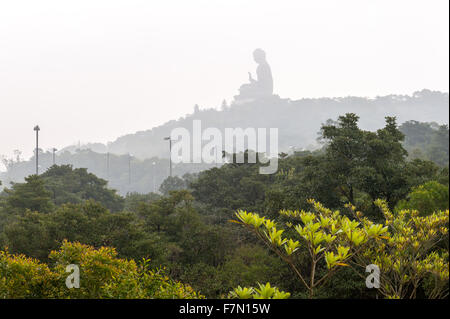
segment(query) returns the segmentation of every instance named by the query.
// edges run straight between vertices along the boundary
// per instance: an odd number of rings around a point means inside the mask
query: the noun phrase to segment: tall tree
[[[357,123],[359,118],[352,112],[338,118],[337,124],[326,125],[322,126],[322,138],[327,142],[326,149],[326,156],[328,163],[326,170],[330,179],[338,183],[338,188],[345,201],[356,204],[356,194],[362,192],[370,196],[371,202],[379,198],[385,198],[391,207],[410,190],[404,171],[406,164],[406,157],[407,153],[401,144],[405,136],[398,129],[395,118],[386,116],[386,124],[384,128],[374,132],[361,130]]]
[[[5,189],[5,193],[7,194],[6,201],[6,211],[9,212],[21,213],[22,214],[28,209],[32,211],[38,211],[42,213],[47,213],[51,211],[53,207],[51,199],[51,193],[46,189],[44,180],[42,177],[35,175],[31,175],[25,178],[25,183],[14,183],[10,189]]]
[[[115,190],[108,189],[106,180],[100,178],[93,174],[88,172],[86,168],[78,168],[74,169],[71,165],[62,165],[60,166],[54,165],[45,172],[41,176],[45,182],[45,187],[51,192],[53,201],[57,205],[68,203],[80,203],[86,200],[92,199],[100,203],[112,211],[119,211],[123,209],[124,205],[124,200],[121,196],[117,195]]]

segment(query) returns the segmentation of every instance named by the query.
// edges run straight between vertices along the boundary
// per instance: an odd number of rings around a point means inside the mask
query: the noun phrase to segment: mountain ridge
[[[350,112],[355,113],[360,117],[360,124],[363,129],[374,130],[383,126],[385,116],[396,116],[399,123],[419,119],[424,122],[437,122],[441,124],[448,124],[448,113],[449,93],[425,89],[415,92],[411,95],[397,95],[393,94],[371,98],[352,96],[328,98],[305,98],[294,100],[281,98],[275,95],[267,99],[241,103],[232,102],[229,106],[224,103],[220,110],[216,108],[200,109],[196,108],[193,113],[185,115],[176,120],[171,120],[147,130],[142,130],[120,136],[113,141],[105,144],[99,143],[89,143],[80,147],[75,145],[64,148],[60,151],[73,151],[79,148],[87,148],[100,153],[108,152],[120,155],[131,154],[141,159],[150,158],[156,156],[169,158],[167,142],[163,140],[175,127],[184,127],[191,130],[193,120],[202,120],[202,128],[215,127],[221,130],[225,128],[250,127],[260,128],[279,127],[280,150],[284,151],[291,147],[311,149],[317,146],[315,138],[321,124],[340,115]],[[293,119],[298,120],[295,124]]]

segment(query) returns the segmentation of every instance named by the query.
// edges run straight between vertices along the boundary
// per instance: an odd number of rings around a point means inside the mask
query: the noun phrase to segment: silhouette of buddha
[[[265,52],[261,49],[256,49],[253,53],[254,60],[258,65],[256,71],[257,79],[255,80],[249,71],[249,79],[250,83],[244,84],[239,89],[240,94],[238,97],[239,99],[254,98],[258,98],[267,96],[271,96],[273,93],[273,80],[270,66],[269,65],[266,60],[266,56]]]

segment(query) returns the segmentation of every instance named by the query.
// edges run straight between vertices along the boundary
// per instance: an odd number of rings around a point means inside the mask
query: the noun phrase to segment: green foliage
[[[365,279],[368,274],[364,272],[366,270],[353,267],[351,262],[348,267],[343,267],[324,284],[315,294],[316,298],[325,299],[363,299],[376,298],[377,294],[376,289],[367,289]],[[304,298],[308,296],[299,295],[300,298]]]
[[[259,164],[245,163],[233,163],[231,164],[226,164],[219,168],[215,168],[200,173],[197,180],[191,183],[190,186],[194,197],[201,202],[218,207],[223,207],[229,209],[230,213],[234,210],[239,208],[262,207],[266,188],[266,181],[272,178],[267,175],[262,175],[258,173]]]
[[[48,189],[52,195],[53,202],[57,205],[69,203],[80,203],[86,200],[94,200],[100,203],[104,206],[112,211],[118,211],[122,210],[124,206],[124,202],[123,198],[117,195],[115,191],[107,188],[107,181],[100,178],[91,173],[88,173],[86,168],[79,168],[75,169],[70,165],[66,165],[58,166],[54,165],[45,172],[41,176],[45,183],[46,189]]]
[[[380,269],[380,287],[379,292],[387,298],[415,298],[420,284],[430,275],[434,283],[430,289],[425,292],[428,298],[446,298],[448,294],[449,266],[448,259],[448,247],[444,249],[439,248],[438,244],[445,239],[448,234],[449,210],[435,212],[427,216],[420,216],[417,210],[402,210],[393,214],[389,209],[385,201],[377,200],[376,204],[382,211],[385,218],[385,224],[389,229],[386,241],[372,243],[368,248],[355,256],[356,263],[363,267],[369,264],[376,264]],[[359,212],[360,222],[365,223],[372,223]]]
[[[242,245],[231,251],[225,257],[225,261],[217,266],[213,266],[204,262],[197,263],[190,265],[183,264],[184,272],[180,279],[183,282],[189,282],[195,290],[200,292],[210,298],[223,298],[227,296],[228,292],[239,285],[246,286],[251,286],[255,285],[259,282],[268,282],[269,280],[278,287],[288,290],[298,290],[302,289],[291,280],[292,275],[289,267],[278,258],[262,247],[258,245],[251,244],[249,245]]]
[[[50,270],[48,266],[39,262],[38,260],[26,257],[23,255],[13,255],[7,251],[0,251],[0,299],[19,298],[19,299],[30,298],[55,298],[58,294],[58,290],[57,283],[58,279],[57,275]]]
[[[411,192],[407,195],[406,199],[400,201],[395,208],[395,211],[408,210],[418,210],[421,214],[425,215],[429,215],[434,212],[441,211],[449,209],[449,187],[434,181],[431,181],[413,188]]]
[[[144,203],[149,204],[159,199],[160,199],[161,196],[155,193],[143,194],[141,194],[133,192],[134,193],[128,193],[125,198],[124,206],[124,210],[127,211],[134,212],[138,212],[139,206]]]
[[[290,297],[290,293],[281,291],[276,287],[271,287],[270,283],[266,283],[265,285],[258,283],[258,288],[249,287],[249,288],[245,287],[243,288],[239,286],[229,293],[229,298],[248,299],[287,299]]]
[[[448,166],[449,162],[449,130],[448,125],[439,125],[436,123],[424,123],[416,121],[407,121],[398,128],[407,136],[404,143],[404,148],[408,151],[410,158],[415,159],[415,158],[433,161],[439,165],[444,166]]]
[[[397,126],[394,118],[387,116],[385,127],[375,132],[361,130],[358,126],[358,116],[351,113],[340,117],[337,122],[329,122],[321,129],[321,140],[325,142],[324,150],[315,153],[297,152],[291,156],[280,157],[278,173],[270,176],[258,174],[258,165],[246,163],[238,164],[234,163],[202,172],[198,175],[198,179],[191,182],[192,193],[196,199],[211,208],[221,208],[230,213],[238,209],[264,212],[265,216],[274,217],[280,209],[307,209],[307,198],[316,198],[325,205],[334,209],[342,209],[349,202],[363,210],[375,220],[382,220],[382,216],[372,203],[378,198],[384,198],[392,208],[409,193],[410,188],[432,180],[448,181],[448,169],[442,168],[430,161],[420,160],[406,161],[406,152],[402,145],[404,136]]]
[[[266,192],[265,197],[264,206],[265,214],[271,217],[276,217],[280,209],[308,209],[307,200],[312,197],[317,198],[323,203],[329,207],[339,207],[341,203],[340,194],[335,190],[339,188],[337,181],[329,178],[328,173],[328,161],[323,154],[307,154],[298,154],[279,161],[279,171],[275,177],[274,182]]]
[[[401,143],[405,136],[398,130],[395,119],[391,117],[386,117],[386,126],[375,133],[359,129],[357,125],[359,117],[351,113],[339,117],[337,124],[322,126],[322,138],[327,141],[326,150],[328,162],[328,178],[338,181],[338,188],[346,202],[356,205],[356,190],[363,191],[371,197],[372,202],[378,198],[385,198],[392,207],[407,193],[409,186],[403,172],[406,164],[405,160],[407,153]]]
[[[64,297],[73,298],[190,298],[201,297],[188,286],[172,281],[166,276],[162,270],[153,271],[149,269],[149,260],[144,260],[139,266],[134,260],[117,259],[117,253],[114,248],[102,247],[98,249],[77,243],[72,243],[64,241],[59,251],[52,251],[49,257],[55,264],[55,272],[60,274],[61,280],[66,278],[65,266],[69,264],[75,264],[80,266],[80,289],[67,289],[62,291]]]
[[[163,269],[151,270],[149,266],[149,260],[144,259],[141,263],[137,264],[134,260],[119,259],[115,248],[103,247],[96,249],[90,246],[64,241],[58,251],[52,251],[49,257],[52,261],[50,267],[35,260],[21,255],[12,255],[7,252],[0,251],[0,296],[4,298],[89,298],[141,298],[160,298],[167,299],[180,298],[187,299],[204,297],[194,291],[190,286],[169,279],[165,274]],[[66,287],[65,282],[68,275],[65,267],[70,264],[78,265],[80,269],[80,287],[70,289]]]
[[[39,176],[35,175],[31,175],[25,178],[25,183],[16,183],[12,185],[11,189],[6,189],[4,190],[7,195],[6,199],[5,210],[10,214],[23,214],[27,210],[38,211],[42,213],[47,213],[51,211],[53,207],[51,200],[51,194],[45,187],[45,181]]]
[[[448,296],[448,249],[439,248],[437,244],[443,240],[448,233],[449,211],[435,212],[428,216],[421,217],[417,211],[402,210],[395,214],[391,213],[385,201],[377,200],[376,204],[382,211],[385,218],[385,224],[375,224],[366,217],[352,205],[347,205],[359,220],[352,220],[336,211],[332,211],[311,200],[316,212],[282,210],[280,213],[296,221],[296,226],[290,221],[285,224],[297,233],[303,241],[283,236],[285,229],[280,229],[275,222],[257,214],[240,211],[236,213],[238,221],[234,221],[244,226],[253,232],[284,261],[292,268],[297,278],[309,290],[309,297],[313,297],[316,288],[324,284],[340,267],[352,264],[363,267],[370,264],[376,264],[381,269],[381,283],[379,291],[387,298],[415,298],[418,288],[427,278],[432,277],[434,284],[428,287],[426,293],[429,298],[444,298]],[[309,277],[303,272],[296,255],[303,250],[309,252]],[[327,271],[315,278],[318,262],[325,259]],[[251,290],[238,288],[234,294],[248,297]],[[296,233],[290,232],[291,236]]]
[[[135,258],[150,257],[158,260],[163,254],[162,248],[159,243],[159,237],[154,234],[146,234],[142,224],[133,214],[124,212],[120,213],[111,213],[99,204],[92,201],[87,201],[81,204],[68,204],[58,207],[55,211],[45,214],[29,211],[15,221],[6,226],[4,231],[6,244],[12,252],[25,254],[45,261],[51,249],[56,249],[61,241],[65,239],[72,241],[77,241],[97,247],[104,246],[116,246],[124,256]]]
[[[339,211],[332,211],[324,207],[320,203],[310,200],[315,212],[283,210],[279,212],[282,216],[288,217],[290,221],[285,224],[292,230],[289,237],[283,237],[284,229],[280,229],[276,222],[253,213],[248,213],[242,210],[235,213],[238,220],[233,222],[241,224],[250,230],[292,268],[297,278],[309,292],[309,297],[313,298],[315,290],[325,283],[340,267],[345,266],[352,255],[358,252],[367,244],[373,240],[381,238],[388,228],[381,225],[368,222],[362,225],[356,221],[341,215]],[[306,250],[309,254],[309,266],[306,272],[302,272],[299,259],[297,258],[299,250]],[[323,275],[317,274],[320,264],[325,262],[327,269]],[[296,222],[295,226],[291,220]]]
[[[441,168],[432,162],[418,159],[414,159],[414,160],[407,162],[404,172],[408,181],[408,183],[411,187],[418,186],[430,181],[437,181],[448,186],[448,168]]]
[[[168,217],[174,214],[181,209],[187,211],[192,211],[192,202],[194,198],[192,196],[189,191],[184,190],[180,191],[171,191],[169,196],[163,197],[160,199],[149,203],[141,202],[137,210],[138,215],[144,218],[148,230],[160,232],[162,231],[171,229],[173,225]]]
[[[170,191],[175,191],[185,189],[187,188],[186,182],[184,180],[177,176],[168,176],[162,183],[159,190],[164,195],[168,195]]]
[[[445,269],[448,265],[448,242],[441,239],[447,227],[437,211],[448,209],[448,166],[441,167],[433,162],[441,164],[439,148],[445,149],[437,139],[437,126],[432,125],[432,134],[423,143],[438,147],[417,158],[411,152],[407,160],[404,148],[409,150],[410,136],[420,138],[419,134],[398,128],[393,118],[386,118],[385,127],[375,132],[360,130],[356,114],[348,114],[325,124],[321,130],[324,148],[313,152],[305,151],[279,154],[279,171],[271,176],[258,174],[259,164],[233,162],[197,174],[166,179],[161,188],[162,196],[154,193],[140,194],[131,191],[155,190],[167,175],[168,160],[132,160],[130,185],[128,171],[129,156],[110,155],[108,183],[83,169],[73,169],[70,165],[54,166],[40,176],[29,176],[25,183],[15,184],[0,194],[0,247],[10,247],[2,254],[3,278],[12,277],[11,268],[25,279],[28,271],[36,277],[35,281],[0,281],[1,297],[24,298],[90,297],[113,298],[168,298],[192,295],[183,284],[168,279],[167,274],[175,280],[190,284],[194,290],[211,298],[225,298],[236,286],[244,298],[274,297],[276,291],[290,291],[293,298],[375,298],[375,292],[366,288],[364,268],[357,267],[377,262],[376,256],[387,256],[401,261],[400,267],[382,265],[387,271],[384,283],[395,282],[383,288],[385,297],[445,297],[448,281]],[[68,291],[63,283],[66,273],[56,266],[69,262],[68,255],[81,259],[89,273],[84,291]],[[58,163],[72,163],[78,167],[87,167],[105,177],[106,155],[85,150],[58,157]],[[374,203],[376,197],[386,200],[386,210],[392,209],[395,222],[390,224]],[[415,255],[414,236],[410,236],[410,228],[415,235],[425,234],[429,239],[416,238],[420,246],[420,256]],[[237,227],[226,222],[238,210],[238,221],[246,227]],[[7,167],[10,173],[29,162],[15,162]],[[120,187],[125,199],[118,196],[109,186]],[[180,164],[173,168],[177,175],[187,168]],[[58,248],[64,239],[77,243]],[[257,284],[269,282],[278,288]],[[149,257],[153,264],[156,270],[149,269]],[[237,154],[225,154],[231,161]],[[40,159],[44,163],[47,155],[42,153]],[[308,198],[316,198],[318,202],[308,202]],[[194,170],[207,167],[198,164]],[[405,213],[415,209],[421,213]],[[297,145],[293,138],[288,145]],[[259,211],[261,215],[253,214],[248,211]],[[37,257],[40,262],[27,257]],[[52,259],[47,258],[52,250]]]

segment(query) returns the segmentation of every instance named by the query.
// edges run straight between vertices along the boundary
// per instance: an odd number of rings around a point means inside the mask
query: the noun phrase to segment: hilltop
[[[148,130],[122,136],[107,145],[103,145],[98,143],[87,147],[97,152],[107,152],[118,154],[126,154],[130,153],[141,159],[150,158],[154,156],[168,158],[168,149],[167,142],[162,139],[169,135],[172,129],[182,127],[192,130],[192,120],[201,120],[202,128],[213,127],[221,129],[242,127],[267,128],[274,127],[279,129],[279,151],[288,151],[290,147],[297,149],[309,149],[318,147],[316,139],[321,125],[330,119],[334,120],[340,115],[350,112],[357,114],[360,118],[360,127],[367,130],[375,130],[383,126],[385,116],[396,116],[398,123],[414,120],[425,122],[436,122],[440,124],[448,124],[449,110],[449,95],[438,91],[422,90],[409,95],[395,95],[381,96],[374,98],[354,97],[302,99],[298,100],[283,99],[275,95],[269,98],[244,103],[232,102],[229,106],[225,103],[218,109],[209,109],[201,110],[197,108],[193,113]]]

